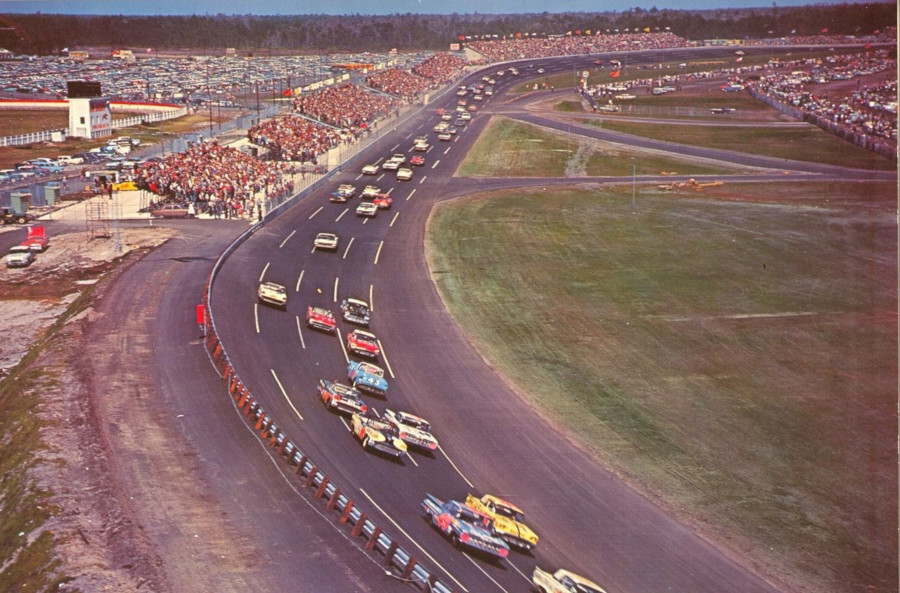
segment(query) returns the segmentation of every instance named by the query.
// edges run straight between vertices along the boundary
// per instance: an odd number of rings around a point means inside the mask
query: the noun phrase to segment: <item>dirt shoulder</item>
[[[121,499],[114,461],[103,435],[93,395],[97,388],[84,355],[88,329],[96,314],[91,304],[101,298],[121,272],[173,235],[171,230],[157,228],[122,231],[120,250],[108,239],[90,239],[86,233],[70,233],[54,237],[51,248],[26,270],[0,270],[4,311],[1,332],[9,338],[0,342],[0,360],[10,374],[4,379],[0,399],[6,410],[13,410],[12,401],[34,402],[29,414],[7,414],[2,425],[3,456],[8,459],[29,458],[28,465],[4,468],[4,499],[16,501],[16,512],[1,520],[4,531],[21,521],[23,525],[13,546],[3,546],[0,588],[7,590],[52,590],[54,583],[60,590],[170,591],[153,547]],[[20,485],[14,491],[7,486],[12,483]]]

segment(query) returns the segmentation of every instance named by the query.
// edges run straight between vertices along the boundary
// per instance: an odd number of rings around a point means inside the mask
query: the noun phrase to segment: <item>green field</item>
[[[621,146],[567,135],[504,118],[495,118],[470,152],[457,174],[464,176],[526,177],[593,176],[648,175],[657,175],[665,172],[695,175],[726,175],[735,173],[738,169],[669,156],[654,152],[631,150]]]
[[[439,291],[459,324],[499,372],[514,378],[519,390],[583,440],[583,446],[654,499],[714,539],[745,554],[761,572],[808,591],[840,592],[851,582],[855,591],[897,591],[897,329],[896,186],[887,184],[732,184],[681,194],[639,187],[637,208],[632,210],[630,184],[593,190],[511,191],[461,199],[438,207],[428,225],[428,255]]]
[[[726,178],[733,170],[585,139],[495,117],[457,173],[472,176],[621,176],[624,183],[596,189],[520,190],[463,198],[437,208],[429,224],[428,253],[438,288],[459,323],[497,369],[516,380],[520,391],[583,439],[583,446],[650,496],[713,539],[737,550],[764,574],[795,589],[838,593],[849,582],[872,592],[897,590],[897,260],[896,183],[736,183]],[[811,127],[781,127],[763,111],[752,117],[764,125],[752,127],[653,124],[600,118],[604,127],[682,143],[874,169],[894,168],[892,164]],[[690,175],[723,175],[723,186],[666,191],[655,185],[637,185],[632,207],[631,171],[641,175],[672,171]],[[671,118],[684,109],[709,110],[711,98],[698,95],[655,102]],[[561,96],[562,112],[578,111]],[[731,106],[717,95],[715,106]]]
[[[896,169],[896,164],[837,137],[810,124],[801,127],[755,126],[750,127],[736,126],[668,125],[606,119],[602,121],[594,119],[591,123],[610,130],[651,138],[679,143],[796,160],[865,169],[890,171]]]

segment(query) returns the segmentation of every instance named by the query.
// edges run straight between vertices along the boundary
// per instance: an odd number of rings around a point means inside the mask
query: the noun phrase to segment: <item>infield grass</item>
[[[672,194],[641,186],[633,210],[630,184],[587,193],[580,189],[545,191],[518,190],[464,198],[438,206],[427,226],[428,265],[443,272],[433,278],[449,309],[486,358],[555,421],[580,437],[583,446],[652,498],[713,539],[744,554],[758,570],[797,591],[843,592],[848,589],[893,593],[898,590],[897,517],[897,264],[896,187],[894,183],[840,184],[729,184],[696,192]]]
[[[684,124],[670,125],[606,119],[602,120],[592,120],[592,124],[607,129],[639,136],[691,145],[811,162],[875,170],[896,170],[896,164],[837,137],[811,124],[787,127],[773,126],[709,126]]]
[[[695,175],[732,175],[736,169],[704,163],[697,160],[680,159],[655,152],[628,149],[618,145],[552,131],[506,118],[499,117],[493,119],[466,157],[458,172],[462,176],[535,177],[621,176],[626,175],[658,175],[665,172]],[[632,164],[631,156],[637,157]]]

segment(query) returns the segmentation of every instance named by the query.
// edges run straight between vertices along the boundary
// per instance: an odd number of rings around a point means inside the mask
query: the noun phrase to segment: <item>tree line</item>
[[[774,1],[771,7],[749,9],[679,10],[634,8],[623,11],[587,13],[477,14],[424,15],[407,13],[386,16],[340,15],[263,16],[259,15],[127,16],[85,16],[45,14],[0,15],[0,46],[17,53],[46,55],[77,47],[145,48],[163,49],[192,48],[199,49],[232,48],[245,52],[275,50],[301,53],[337,52],[445,50],[458,39],[526,35],[539,36],[581,32],[669,31],[688,40],[721,39],[752,39],[820,34],[866,36],[896,27],[897,2],[779,7]]]

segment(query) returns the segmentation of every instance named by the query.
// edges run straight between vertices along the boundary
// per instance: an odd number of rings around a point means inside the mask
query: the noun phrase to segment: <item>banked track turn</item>
[[[211,305],[219,336],[245,386],[297,445],[374,520],[441,580],[459,591],[526,591],[533,566],[571,568],[615,591],[774,592],[776,588],[676,521],[616,479],[528,408],[478,354],[456,327],[437,294],[423,255],[425,226],[432,207],[439,200],[496,187],[572,184],[573,180],[458,180],[451,177],[487,120],[492,104],[500,103],[512,82],[507,76],[479,114],[450,142],[438,142],[430,132],[436,107],[454,107],[455,95],[445,94],[372,147],[346,171],[336,173],[325,186],[300,199],[283,214],[267,221],[228,257],[211,287]],[[399,464],[361,450],[341,418],[325,410],[314,391],[318,379],[345,379],[347,358],[340,342],[352,326],[339,322],[339,337],[307,330],[303,318],[308,304],[337,309],[341,300],[349,296],[372,299],[372,330],[382,342],[390,386],[386,401],[368,397],[367,402],[381,412],[387,407],[409,411],[430,419],[442,448],[432,456],[414,452]],[[492,562],[456,551],[424,520],[418,505],[427,491],[441,498],[464,499],[467,492],[499,494],[524,508],[541,541],[533,555],[512,552],[506,561]],[[381,161],[397,151],[409,153],[416,135],[429,134],[432,143],[425,166],[417,168],[411,182],[395,182],[391,176],[362,177],[356,173],[364,163]],[[358,219],[353,212],[358,197],[347,204],[330,204],[326,196],[340,183],[375,183],[391,193],[395,205],[372,219]],[[257,306],[255,285],[264,278],[288,286],[287,311]],[[336,232],[342,241],[334,254],[312,249],[314,235],[320,231]],[[784,164],[770,174],[753,175],[753,179],[783,179]],[[555,61],[563,72],[571,70],[571,57]],[[576,183],[623,181],[618,179],[577,178]]]

